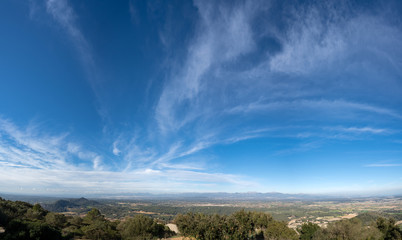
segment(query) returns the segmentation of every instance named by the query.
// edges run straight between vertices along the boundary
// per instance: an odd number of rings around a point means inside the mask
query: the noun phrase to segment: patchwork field
[[[400,226],[402,223],[402,197],[396,197],[341,199],[309,200],[274,200],[252,199],[247,200],[241,199],[177,199],[94,199],[89,200],[84,198],[78,199],[66,199],[62,200],[48,199],[35,199],[34,202],[39,202],[46,208],[52,211],[61,212],[67,215],[78,215],[82,216],[93,207],[98,208],[108,219],[113,220],[117,219],[122,220],[126,217],[143,214],[159,220],[166,223],[171,223],[177,214],[183,214],[189,212],[198,212],[206,214],[215,214],[228,215],[240,210],[255,211],[268,213],[272,215],[274,219],[288,222],[288,227],[295,228],[306,222],[312,222],[324,227],[331,222],[340,220],[353,218],[359,215],[363,222],[367,224],[378,216],[391,217],[395,219]]]

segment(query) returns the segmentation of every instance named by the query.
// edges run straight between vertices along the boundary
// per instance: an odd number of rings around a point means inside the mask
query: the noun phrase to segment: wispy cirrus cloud
[[[88,179],[87,186],[95,190],[98,182],[107,187],[114,184],[119,191],[149,189],[185,189],[209,187],[220,189],[227,184],[247,186],[255,186],[248,179],[238,175],[216,172],[208,160],[213,157],[202,154],[208,149],[258,138],[294,138],[300,141],[281,152],[303,152],[322,147],[327,139],[353,140],[387,136],[399,131],[402,114],[400,94],[402,90],[400,83],[402,55],[402,29],[381,12],[368,12],[358,8],[350,9],[345,0],[336,6],[330,2],[315,4],[310,3],[290,4],[285,1],[271,2],[277,7],[282,4],[284,15],[265,2],[231,2],[195,1],[195,23],[194,34],[183,47],[185,54],[169,55],[167,59],[169,72],[157,91],[159,95],[150,97],[153,105],[148,107],[152,119],[137,129],[116,129],[108,148],[120,165],[116,171],[110,171],[108,159],[93,151],[88,151],[83,146],[68,141],[68,136],[61,136],[54,144],[52,152],[39,144],[41,137],[20,131],[32,139],[30,145],[17,137],[17,131],[4,133],[11,140],[3,141],[2,154],[13,161],[2,161],[5,170],[20,167],[30,170],[31,178],[46,179],[43,169],[55,168],[62,177],[53,179],[59,183],[80,189],[79,182],[84,181],[84,177],[74,177],[80,174]],[[89,39],[79,26],[78,17],[67,0],[46,0],[47,12],[71,39],[79,54],[96,94],[100,92],[95,80],[96,66]],[[134,2],[129,1],[127,10],[131,15],[131,21],[138,23],[140,16]],[[174,39],[163,26],[159,38],[168,45],[166,39]],[[79,166],[73,161],[74,156],[88,163]],[[75,181],[64,181],[68,177],[73,177]],[[22,160],[24,155],[29,156],[28,160]],[[220,161],[227,165],[230,160]]]
[[[391,130],[387,129],[376,128],[368,127],[336,127],[334,128],[329,128],[331,129],[343,132],[358,133],[362,133],[379,134],[386,134],[391,132]]]
[[[91,51],[90,45],[88,41],[81,30],[79,29],[77,21],[77,16],[73,8],[72,8],[67,0],[46,0],[46,10],[53,18],[66,32],[70,38],[73,42],[80,55],[82,61],[85,67],[89,74],[93,74],[95,63]],[[94,80],[90,78],[89,80]]]
[[[389,164],[385,163],[381,163],[377,164],[369,164],[364,166],[367,167],[402,167],[402,164],[397,164],[387,163]]]
[[[68,133],[57,135],[46,134],[40,125],[32,123],[29,127],[21,128],[8,119],[0,118],[0,169],[2,173],[0,177],[1,192],[11,188],[16,189],[15,192],[34,193],[68,194],[81,192],[89,194],[102,193],[131,193],[143,191],[150,192],[156,192],[173,191],[177,192],[194,191],[222,191],[227,188],[255,188],[258,184],[244,176],[214,172],[204,166],[199,162],[195,163],[190,161],[179,163],[170,163],[169,160],[173,158],[179,146],[166,155],[153,158],[148,161],[144,161],[142,165],[137,165],[124,169],[111,170],[110,163],[104,161],[102,154],[87,149],[82,145],[68,139]],[[160,165],[155,165],[152,161],[159,161]]]
[[[269,133],[248,134],[252,129],[236,122],[237,114],[247,115],[251,123],[254,115],[279,113],[283,118],[296,116],[300,119],[308,118],[309,114],[319,113],[326,118],[337,119],[348,117],[355,120],[357,116],[376,114],[398,119],[402,118],[399,112],[391,108],[379,107],[363,98],[358,101],[348,99],[348,95],[336,94],[344,88],[333,85],[333,80],[315,74],[320,71],[353,73],[368,66],[359,64],[362,54],[370,53],[374,56],[368,59],[369,64],[380,63],[390,63],[397,70],[402,54],[398,51],[393,51],[389,46],[399,45],[401,32],[396,26],[388,24],[383,16],[350,9],[343,3],[338,6],[328,3],[317,6],[311,4],[290,6],[289,17],[283,19],[283,31],[278,31],[274,24],[269,23],[270,5],[262,2],[237,2],[233,4],[199,1],[194,2],[198,15],[194,35],[188,45],[184,59],[173,59],[176,64],[168,76],[157,102],[154,115],[157,126],[149,126],[151,136],[132,136],[122,141],[114,141],[112,148],[113,155],[123,157],[129,169],[138,165],[144,166],[149,163],[156,166],[197,153],[212,146],[264,136]],[[47,11],[70,36],[88,70],[95,67],[90,44],[79,27],[76,14],[67,1],[48,0],[46,3]],[[128,9],[132,17],[138,20],[135,5],[130,0]],[[379,133],[368,129],[344,129],[344,132]],[[283,78],[280,74],[309,76],[307,81],[290,77]],[[275,51],[261,46],[273,42],[279,46]],[[364,79],[354,79],[354,85],[364,84]],[[262,18],[265,25],[259,28],[255,27]],[[340,86],[347,84],[346,80],[337,80]],[[215,120],[221,122],[224,127],[214,125]],[[227,131],[233,127],[238,127],[239,131]],[[322,90],[325,85],[330,86],[328,91]],[[298,113],[295,115],[282,114],[290,112]],[[255,126],[256,130],[268,126]],[[356,93],[349,89],[351,96]],[[157,141],[150,147],[148,143]],[[343,62],[347,63],[349,67],[344,67]],[[269,123],[270,128],[276,124]],[[160,141],[154,138],[165,139]]]
[[[235,7],[223,6],[217,8],[212,2],[207,2],[201,1],[196,3],[200,15],[197,33],[193,41],[188,47],[187,53],[182,68],[173,73],[171,79],[169,80],[160,97],[156,109],[156,117],[159,127],[162,131],[177,130],[190,121],[192,121],[202,112],[186,112],[182,114],[183,109],[195,107],[200,91],[206,90],[208,83],[208,71],[218,64],[233,61],[238,57],[252,50],[255,45],[252,34],[250,22],[256,7],[250,4],[241,4]]]
[[[61,29],[63,29],[71,41],[78,54],[80,60],[86,75],[86,79],[90,85],[91,88],[96,97],[97,110],[99,115],[106,121],[108,117],[108,111],[104,97],[105,92],[100,72],[100,69],[97,64],[91,44],[84,32],[80,27],[79,22],[79,18],[68,0],[45,0],[46,7],[46,11],[53,19]]]
[[[402,115],[393,110],[364,103],[353,102],[340,99],[341,100],[328,100],[324,99],[320,100],[298,99],[299,100],[285,101],[281,101],[253,102],[243,105],[239,105],[225,111],[230,114],[239,113],[256,113],[278,111],[297,112],[304,111],[302,114],[307,111],[320,112],[328,114],[333,113],[336,117],[343,118],[361,112],[366,112],[372,114],[376,114],[389,117],[396,119],[401,119]]]
[[[293,11],[292,18],[288,23],[290,27],[284,32],[277,32],[276,36],[280,39],[283,45],[283,50],[278,54],[271,58],[269,63],[271,70],[294,74],[306,74],[316,70],[323,70],[337,66],[343,66],[342,62],[350,62],[357,58],[363,61],[370,61],[365,64],[378,64],[377,59],[390,63],[392,67],[400,68],[400,62],[394,60],[401,57],[402,51],[391,51],[389,46],[401,44],[401,30],[389,24],[383,16],[371,14],[362,9],[353,9],[347,6],[346,1],[342,1],[335,4],[331,3],[324,3],[313,6],[308,4],[297,9],[290,7],[290,11]],[[367,52],[376,56],[377,58],[367,58]],[[358,64],[358,62],[354,62],[353,65]],[[390,12],[384,9],[384,12]]]
[[[330,4],[322,4],[318,7],[311,5],[297,6],[302,9],[291,9],[289,19],[285,20],[285,29],[281,33],[270,24],[260,32],[253,28],[254,20],[270,13],[268,7],[263,10],[259,2],[229,6],[223,4],[219,6],[197,2],[196,5],[199,11],[199,26],[193,41],[189,44],[187,56],[181,68],[174,72],[162,91],[155,113],[159,126],[163,130],[176,131],[186,124],[195,122],[202,118],[213,116],[218,112],[239,111],[259,112],[269,108],[294,107],[301,111],[305,109],[329,107],[333,108],[358,110],[387,115],[397,118],[401,118],[400,114],[391,109],[382,108],[366,103],[367,98],[360,102],[347,99],[348,94],[342,94],[344,99],[340,99],[343,80],[338,80],[340,86],[334,86],[334,80],[323,75],[313,75],[310,80],[296,80],[292,77],[284,78],[276,74],[279,72],[291,75],[295,73],[313,74],[315,69],[339,73],[343,71],[348,74],[366,66],[358,65],[365,52],[379,56],[365,59],[373,64],[378,64],[377,61],[388,62],[390,58],[395,63],[402,58],[402,52],[391,50],[388,46],[399,46],[401,30],[388,24],[381,15],[371,15],[361,10],[352,10],[347,8],[347,4],[334,5]],[[259,44],[266,38],[279,42],[282,50],[278,52],[269,51],[251,68],[233,68],[227,67],[246,65],[253,54],[253,49],[260,48]],[[355,78],[353,85],[364,84],[365,79]],[[332,92],[323,91],[323,85],[328,85]],[[347,68],[343,66],[344,61],[352,67]],[[346,91],[353,91],[354,86]],[[217,10],[222,14],[217,16]],[[226,78],[232,78],[230,83]]]
[[[26,128],[22,128],[22,129],[9,120],[7,119],[0,118],[0,132],[1,136],[0,143],[0,158],[4,163],[15,164],[20,166],[29,167],[37,169],[76,169],[80,167],[86,168],[90,170],[93,167],[98,169],[101,165],[101,156],[91,151],[86,150],[78,144],[67,140],[68,133],[63,133],[59,135],[51,135],[45,134],[40,131],[41,126],[33,123]],[[74,164],[74,157],[84,161],[79,164]]]
[[[135,1],[130,0],[129,3],[129,11],[131,19],[131,22],[135,24],[136,25],[138,25],[140,22],[138,14],[139,16],[139,14],[134,2]]]
[[[327,15],[325,21],[323,18],[324,13],[330,13],[327,9],[308,8],[303,11],[297,11],[290,6],[291,11],[293,10],[293,20],[287,24],[291,25],[288,30],[277,35],[278,38],[281,39],[283,50],[278,54],[273,57],[270,61],[270,66],[271,70],[289,73],[305,73],[324,64],[330,64],[338,59],[347,49],[347,43],[343,25],[348,23],[346,19],[341,19],[334,21],[332,14]]]
[[[134,166],[139,163],[151,163],[155,168],[175,164],[183,158],[197,154],[211,147],[262,137],[281,137],[360,140],[363,134],[390,134],[395,131],[383,125],[385,121],[398,122],[402,115],[391,99],[397,98],[397,94],[389,95],[390,88],[400,89],[392,78],[386,80],[373,74],[364,77],[360,73],[375,65],[387,70],[390,60],[396,67],[402,58],[401,51],[393,51],[389,46],[400,46],[401,28],[387,22],[387,18],[380,14],[367,12],[361,9],[351,9],[345,1],[336,6],[330,3],[314,4],[296,4],[287,8],[289,14],[281,18],[281,30],[272,22],[270,5],[259,2],[238,2],[231,4],[195,1],[198,15],[194,36],[186,47],[185,59],[173,59],[172,69],[165,82],[155,108],[156,126],[150,126],[150,136],[133,137],[121,142],[124,146],[121,155]],[[373,95],[380,96],[390,95],[385,99],[371,99]],[[275,129],[287,122],[289,129]],[[321,131],[311,131],[311,122]],[[152,147],[140,142],[153,142],[158,142]],[[297,131],[288,130],[295,125],[300,125]],[[371,84],[370,88],[361,88],[366,84]],[[396,68],[392,68],[395,72],[401,72]],[[308,125],[302,125],[308,120]]]
[[[221,191],[225,190],[230,191],[234,189],[252,189],[258,186],[254,183],[243,179],[239,176],[227,174],[209,173],[184,170],[169,170],[165,171],[150,169],[140,169],[136,171],[124,172],[98,171],[87,171],[51,170],[35,169],[23,167],[15,167],[0,165],[5,172],[0,177],[0,183],[6,183],[8,188],[0,187],[0,191],[6,191],[12,187],[18,192],[30,193],[72,194],[76,193],[89,194],[95,194],[99,193],[104,194],[132,193],[141,192],[174,192]],[[18,174],[24,170],[24,175]]]

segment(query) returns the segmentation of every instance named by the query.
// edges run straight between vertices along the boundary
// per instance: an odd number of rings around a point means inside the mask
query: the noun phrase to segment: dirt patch
[[[178,233],[179,233],[177,225],[172,223],[166,224],[167,227],[169,227],[169,229],[177,234]]]
[[[355,217],[359,214],[354,213],[352,214],[350,214],[346,215],[340,217],[343,219],[350,219]]]
[[[145,214],[151,215],[152,214],[158,214],[154,212],[140,211],[133,211],[134,213]]]

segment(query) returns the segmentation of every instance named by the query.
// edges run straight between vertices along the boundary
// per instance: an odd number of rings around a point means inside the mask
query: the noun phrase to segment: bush
[[[309,240],[313,239],[314,234],[321,228],[316,224],[309,222],[301,225],[298,229],[298,231],[300,235],[300,240]]]
[[[137,215],[132,218],[129,218],[119,224],[117,228],[120,232],[123,239],[127,239],[132,240],[164,238],[173,235],[173,234],[168,228],[163,225],[156,222],[151,218],[143,215]]]
[[[286,222],[277,221],[273,221],[267,226],[269,227],[265,230],[264,235],[265,239],[272,240],[294,240],[298,239],[298,236],[296,232],[292,229],[288,227]]]

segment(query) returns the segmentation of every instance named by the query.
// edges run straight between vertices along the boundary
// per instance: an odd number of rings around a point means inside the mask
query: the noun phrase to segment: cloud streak
[[[365,167],[381,167],[379,168],[386,167],[402,167],[402,164],[367,164],[369,165],[365,165]]]
[[[49,193],[55,194],[82,193],[94,194],[99,193],[130,193],[143,191],[150,192],[156,192],[173,191],[177,192],[194,191],[222,191],[228,187],[234,189],[238,187],[257,187],[256,183],[243,176],[213,172],[209,172],[198,164],[189,163],[175,164],[168,163],[175,153],[177,149],[172,149],[168,156],[158,158],[161,163],[157,169],[152,168],[152,164],[145,162],[142,168],[138,166],[123,170],[111,171],[100,154],[87,150],[81,145],[68,140],[68,133],[54,136],[40,133],[41,125],[32,125],[23,130],[9,120],[0,118],[0,169],[2,173],[0,177],[0,191],[7,191],[12,188],[21,193],[36,193],[40,194]]]
[[[3,184],[0,191],[6,191],[11,187],[25,193],[37,193],[68,194],[76,193],[95,194],[99,193],[106,194],[131,193],[142,192],[185,192],[208,191],[223,191],[226,184],[226,189],[235,189],[234,186],[245,189],[250,188],[255,188],[256,184],[247,180],[243,180],[238,176],[223,174],[206,173],[182,170],[171,170],[163,171],[150,169],[146,169],[123,173],[121,172],[99,171],[94,172],[88,171],[46,170],[0,165],[5,172],[0,177],[0,182],[8,184],[6,189]],[[19,174],[22,170],[25,174],[22,176]]]
[[[381,107],[374,106],[369,104],[353,102],[342,100],[316,100],[298,99],[300,100],[286,101],[271,101],[266,103],[260,102],[253,102],[246,105],[239,105],[227,110],[228,113],[242,113],[265,112],[283,110],[296,112],[302,110],[306,111],[329,112],[343,112],[343,114],[338,117],[345,117],[344,113],[362,112],[366,112],[386,116],[397,119],[402,119],[402,115],[397,112],[393,110]]]
[[[346,1],[341,1],[336,4],[328,3],[318,4],[315,6],[301,7],[293,10],[292,20],[288,23],[290,27],[285,32],[277,33],[277,37],[281,40],[283,49],[280,53],[271,58],[269,64],[272,71],[277,71],[292,74],[307,74],[313,71],[331,69],[334,65],[339,66],[343,66],[342,62],[350,62],[360,58],[363,61],[373,61],[365,64],[378,64],[377,58],[367,58],[366,52],[374,55],[383,62],[387,62],[396,69],[400,66],[400,62],[394,60],[401,58],[402,51],[391,51],[389,47],[401,44],[401,31],[387,22],[383,16],[370,14],[359,8],[353,9],[347,6]],[[358,64],[357,61],[352,64]]]
[[[91,53],[90,46],[87,40],[82,32],[79,28],[77,24],[77,17],[72,7],[69,5],[67,0],[46,0],[46,7],[47,11],[53,18],[67,33],[70,37],[78,51],[82,59],[84,65],[89,74],[93,74],[95,63]],[[92,80],[93,75],[90,79]]]
[[[46,0],[46,11],[65,32],[68,35],[77,51],[86,75],[86,78],[92,90],[96,97],[97,105],[97,111],[104,121],[109,119],[109,110],[107,109],[107,105],[104,98],[105,90],[100,76],[100,70],[98,67],[94,56],[92,47],[88,39],[80,28],[78,22],[78,17],[72,6],[69,4],[68,0]]]
[[[199,11],[200,19],[198,26],[198,32],[194,38],[193,43],[189,46],[183,68],[172,74],[171,80],[167,84],[162,93],[156,108],[156,117],[160,129],[164,132],[171,130],[178,130],[190,121],[192,121],[202,113],[193,113],[182,117],[179,110],[184,107],[197,107],[196,103],[200,93],[207,87],[208,81],[207,72],[216,65],[231,61],[253,49],[254,45],[250,23],[254,9],[250,6],[246,4],[231,8],[227,6],[216,8],[212,2],[199,1],[195,3]]]
[[[65,133],[56,136],[52,135],[41,134],[39,130],[40,125],[31,124],[30,126],[24,129],[19,128],[9,120],[0,118],[0,132],[2,137],[0,141],[0,159],[5,163],[14,164],[20,166],[28,167],[38,169],[44,169],[48,170],[53,169],[62,169],[73,170],[83,166],[91,170],[89,163],[97,162],[96,166],[100,167],[100,155],[90,151],[85,150],[78,144],[68,141],[67,138],[69,134]],[[85,162],[79,166],[72,163],[73,158],[78,158]]]
[[[155,117],[159,127],[163,133],[171,132],[176,133],[186,128],[198,131],[213,129],[208,134],[220,134],[221,129],[214,129],[212,119],[226,123],[229,116],[233,117],[232,113],[243,113],[253,119],[252,114],[276,111],[299,112],[298,117],[303,118],[311,112],[319,112],[326,113],[326,117],[339,118],[350,116],[355,119],[359,115],[370,115],[377,114],[401,120],[402,115],[391,106],[389,108],[368,99],[373,94],[383,94],[387,91],[379,81],[353,77],[350,83],[343,79],[333,79],[327,75],[334,73],[349,78],[368,67],[359,64],[367,53],[375,55],[364,60],[370,64],[380,64],[384,67],[391,59],[397,66],[402,58],[402,51],[392,51],[387,46],[401,45],[401,30],[388,24],[381,15],[371,15],[359,9],[355,10],[348,9],[347,4],[336,6],[329,4],[298,6],[289,11],[291,16],[284,20],[285,30],[280,32],[270,24],[260,32],[253,28],[256,20],[263,18],[270,13],[270,9],[257,2],[245,4],[239,3],[228,6],[224,4],[213,5],[209,2],[195,2],[199,15],[198,27],[193,40],[188,47],[187,56],[180,68],[175,70],[167,81],[156,106]],[[280,50],[276,52],[272,50],[265,53],[250,68],[232,67],[250,64],[251,59],[255,58],[255,49],[261,49],[260,43],[268,40],[279,42]],[[362,84],[367,84],[367,80],[378,86],[357,101],[355,97]],[[329,114],[335,110],[337,114]],[[376,89],[383,91],[375,93]],[[350,86],[345,88],[341,85]]]
[[[146,116],[125,118],[114,127],[112,123],[103,133],[109,155],[70,140],[69,132],[54,136],[41,133],[33,128],[20,127],[8,120],[0,119],[0,167],[11,174],[15,174],[22,169],[28,173],[25,179],[19,180],[10,176],[15,187],[31,181],[45,188],[51,188],[51,181],[70,189],[95,191],[106,190],[112,192],[164,190],[185,191],[193,189],[227,190],[238,185],[248,190],[259,187],[250,177],[216,171],[215,165],[223,169],[231,164],[231,159],[220,156],[213,150],[238,143],[264,139],[271,154],[280,153],[308,152],[325,146],[328,141],[386,139],[401,132],[402,108],[400,76],[402,76],[402,28],[381,11],[371,12],[359,7],[351,8],[347,1],[318,3],[314,2],[292,3],[285,1],[270,2],[258,1],[194,1],[192,8],[194,15],[194,29],[187,31],[191,36],[184,41],[179,54],[170,54],[176,50],[163,51],[166,58],[160,57],[168,70],[157,84],[143,84],[149,87],[144,106]],[[71,40],[78,53],[92,88],[102,106],[104,90],[99,82],[97,66],[88,36],[80,26],[77,14],[67,0],[46,0],[46,12]],[[130,1],[126,5],[127,21],[131,20],[135,24],[146,23],[140,8]],[[169,27],[160,26],[159,20],[156,32],[165,48],[173,46],[174,34]],[[116,102],[109,104],[117,107],[116,114],[122,114],[128,102]],[[291,139],[286,147],[279,147],[273,140]],[[398,167],[391,164],[371,164],[366,167]],[[107,111],[103,108],[99,112],[104,117]],[[128,93],[134,95],[142,90],[136,90]],[[45,176],[48,170],[52,176]]]
[[[175,59],[157,102],[154,114],[156,126],[151,126],[149,135],[127,139],[120,143],[126,146],[121,153],[132,166],[150,164],[154,169],[166,166],[182,166],[179,161],[201,153],[206,149],[262,137],[318,138],[313,148],[318,148],[324,139],[340,139],[352,141],[371,135],[388,135],[400,130],[389,129],[385,122],[397,123],[402,117],[395,103],[398,94],[388,95],[391,87],[398,89],[394,78],[384,79],[376,72],[367,76],[360,73],[373,71],[371,66],[381,66],[379,71],[387,71],[390,61],[394,67],[402,61],[402,52],[392,50],[388,47],[401,45],[401,29],[387,22],[387,18],[380,14],[368,13],[361,9],[351,9],[345,1],[336,6],[331,3],[296,5],[288,8],[289,15],[278,20],[270,18],[273,10],[263,2],[237,2],[231,5],[206,1],[195,1],[198,15],[195,33],[188,44],[185,59]],[[373,99],[372,95],[379,96],[389,95],[387,100]],[[281,21],[281,32],[272,21]],[[275,130],[283,126],[284,121],[290,129]],[[300,129],[296,132],[290,130],[296,124]],[[311,132],[311,124],[320,129]],[[150,148],[148,142],[158,143]],[[392,71],[401,72],[398,68],[393,67]]]

